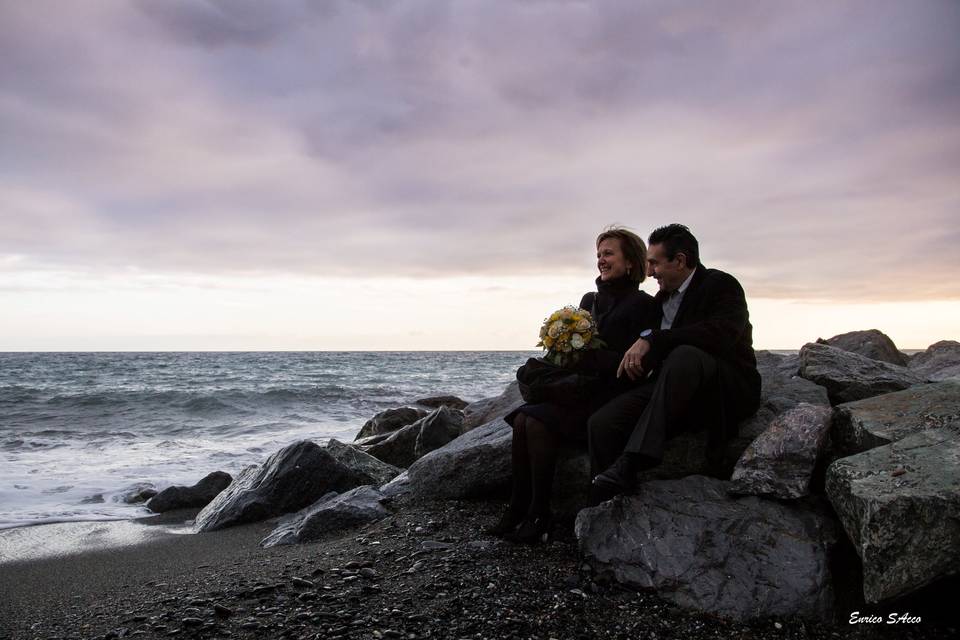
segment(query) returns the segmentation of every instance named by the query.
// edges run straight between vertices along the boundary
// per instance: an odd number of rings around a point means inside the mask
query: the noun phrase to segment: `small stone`
[[[774,626],[777,630],[781,630],[782,628],[782,624],[778,622],[776,622],[775,621]]]
[[[218,603],[213,604],[213,609],[216,616],[224,618],[232,616],[234,613],[231,609]]]
[[[204,623],[201,619],[194,617],[186,617],[181,620],[181,624],[185,627],[193,627],[202,625]]]
[[[364,567],[359,570],[359,575],[364,578],[369,579],[373,579],[377,577],[377,572],[373,569],[368,567]]]
[[[314,585],[314,583],[308,580],[299,577],[295,577],[290,581],[296,586],[303,588],[312,588]]]

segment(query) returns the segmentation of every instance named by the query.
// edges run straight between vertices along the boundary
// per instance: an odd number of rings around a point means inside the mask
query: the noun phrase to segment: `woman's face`
[[[631,270],[635,267],[624,256],[621,248],[619,239],[615,238],[607,238],[600,242],[597,248],[597,264],[601,280],[606,281],[621,277],[626,276],[628,272],[628,266]]]

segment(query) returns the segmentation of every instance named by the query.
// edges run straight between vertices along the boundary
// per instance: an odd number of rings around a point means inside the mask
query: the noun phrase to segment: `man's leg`
[[[624,452],[642,455],[645,459],[658,461],[662,459],[667,439],[677,434],[692,413],[700,413],[709,408],[699,406],[702,401],[713,396],[719,382],[717,359],[699,348],[683,345],[674,349],[666,359],[653,387],[651,398],[624,448]]]
[[[608,468],[622,453],[629,438],[652,395],[654,382],[643,384],[615,397],[591,415],[588,421],[588,440],[591,468],[591,478]]]
[[[718,386],[718,367],[716,359],[702,350],[691,346],[683,345],[673,350],[664,362],[653,383],[640,388],[649,390],[649,400],[627,439],[621,456],[603,472],[594,477],[593,485],[611,491],[631,492],[635,487],[637,471],[654,466],[662,459],[667,439],[679,432],[690,414],[703,412],[703,407],[697,407],[698,401],[713,397]]]

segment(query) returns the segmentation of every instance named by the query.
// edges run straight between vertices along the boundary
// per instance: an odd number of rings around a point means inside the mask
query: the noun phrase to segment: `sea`
[[[451,394],[469,402],[499,394],[514,378],[516,368],[535,352],[443,352],[286,352],[0,353],[0,529],[55,522],[133,519],[150,514],[141,504],[127,504],[122,498],[138,484],[150,484],[159,490],[174,484],[192,484],[214,470],[235,474],[248,465],[262,463],[273,451],[305,438],[323,444],[331,438],[351,442],[367,420],[384,409],[402,406],[422,397]]]

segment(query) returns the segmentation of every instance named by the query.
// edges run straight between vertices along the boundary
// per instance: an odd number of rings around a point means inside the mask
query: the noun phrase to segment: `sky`
[[[534,349],[542,318],[594,287],[596,235],[609,224],[626,225],[645,237],[655,226],[686,223],[699,238],[703,263],[734,274],[746,289],[757,348],[789,349],[846,331],[878,328],[908,350],[960,335],[960,4],[953,0],[808,2],[804,1],[417,1],[100,0],[92,2],[0,0],[0,350],[358,350]]]

